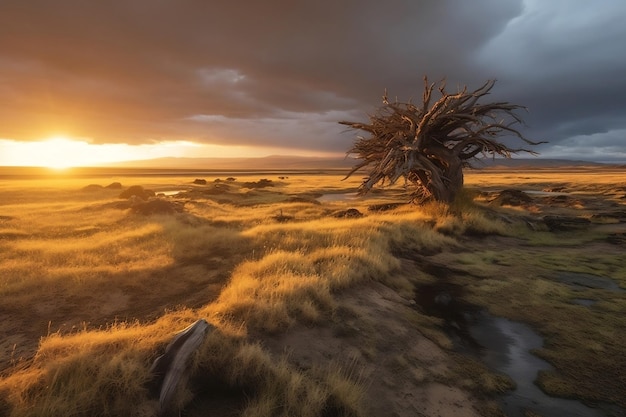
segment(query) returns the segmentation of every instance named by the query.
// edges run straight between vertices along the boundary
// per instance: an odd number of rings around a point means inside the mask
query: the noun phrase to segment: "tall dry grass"
[[[321,204],[288,201],[290,196],[314,196],[330,192],[353,191],[354,184],[338,182],[338,177],[299,177],[254,194],[234,183],[229,196],[205,196],[185,200],[186,212],[176,215],[141,217],[110,205],[117,197],[115,191],[80,192],[77,182],[46,184],[45,189],[29,183],[0,186],[0,191],[6,197],[0,211],[3,216],[0,232],[0,296],[3,300],[2,312],[26,326],[30,321],[41,321],[50,330],[37,347],[35,357],[3,372],[0,387],[0,416],[147,416],[155,414],[156,402],[148,390],[150,364],[175,332],[202,316],[218,327],[202,346],[192,362],[192,379],[209,375],[242,395],[242,414],[249,416],[300,415],[364,415],[359,403],[363,391],[357,378],[333,363],[306,372],[292,367],[285,358],[273,357],[258,345],[246,341],[246,332],[281,332],[298,322],[321,323],[328,319],[336,307],[335,294],[374,279],[401,287],[407,283],[396,282],[400,264],[394,253],[405,251],[436,251],[456,243],[454,237],[469,227],[496,229],[477,212],[466,210],[461,218],[442,206],[406,207],[391,212],[368,213],[369,199]],[[359,219],[332,218],[332,212],[354,206],[368,215]],[[67,321],[84,323],[79,330],[60,329],[60,324]],[[181,408],[194,395],[185,389],[177,397]],[[289,223],[276,222],[277,213],[292,216]],[[156,187],[167,187],[166,182],[157,182]],[[177,187],[185,182],[176,178]],[[228,197],[230,202],[216,201]]]

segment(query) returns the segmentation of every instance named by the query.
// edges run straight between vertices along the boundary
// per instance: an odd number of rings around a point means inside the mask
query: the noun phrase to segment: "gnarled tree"
[[[452,202],[463,185],[463,167],[471,167],[471,161],[483,157],[500,155],[509,158],[518,152],[537,153],[530,150],[521,148],[512,148],[497,140],[503,135],[507,134],[531,145],[539,144],[525,138],[514,126],[523,121],[514,113],[523,106],[500,102],[478,104],[479,99],[488,94],[496,82],[491,79],[474,91],[467,91],[467,86],[453,95],[445,92],[445,82],[441,81],[438,86],[441,97],[431,105],[431,100],[436,83],[429,84],[425,77],[422,105],[418,106],[411,103],[389,102],[386,91],[383,97],[383,106],[373,115],[369,117],[369,123],[342,121],[338,123],[369,133],[368,137],[359,136],[348,153],[361,160],[345,178],[364,168],[370,171],[359,188],[359,194],[365,194],[379,183],[394,184],[400,178],[404,178],[406,184],[413,187],[411,198],[415,203],[431,199],[448,203]]]

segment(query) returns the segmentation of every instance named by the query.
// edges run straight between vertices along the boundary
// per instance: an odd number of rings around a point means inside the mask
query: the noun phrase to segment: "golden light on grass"
[[[599,267],[623,285],[626,279],[623,266],[613,254],[579,255],[579,246],[558,242],[560,252],[553,251],[558,239],[547,231],[513,226],[498,219],[515,218],[505,207],[478,207],[470,193],[454,207],[434,204],[421,207],[405,206],[382,212],[367,209],[385,194],[347,201],[317,202],[315,196],[331,193],[353,193],[357,180],[340,181],[343,175],[296,175],[265,189],[249,189],[242,185],[255,178],[252,174],[228,183],[230,188],[220,194],[201,193],[159,198],[184,202],[184,213],[144,216],[118,206],[120,189],[86,188],[87,184],[108,184],[112,178],[76,178],[0,181],[0,337],[0,401],[0,416],[22,417],[48,415],[153,415],[154,401],[145,390],[149,366],[175,333],[201,316],[218,328],[201,347],[192,365],[195,375],[207,375],[247,398],[238,405],[245,416],[320,415],[330,406],[345,411],[345,415],[358,417],[368,414],[360,409],[368,386],[342,372],[342,364],[320,361],[319,368],[303,369],[258,342],[262,336],[277,337],[292,331],[337,326],[344,338],[363,335],[362,357],[376,358],[379,340],[367,331],[373,325],[360,317],[356,331],[349,322],[361,316],[346,314],[345,298],[370,285],[385,286],[407,305],[414,295],[416,281],[430,282],[439,278],[409,267],[402,257],[432,258],[469,274],[464,280],[471,284],[471,301],[488,307],[498,314],[526,314],[558,342],[574,336],[583,343],[568,354],[583,363],[585,352],[596,350],[606,339],[621,349],[623,343],[610,338],[625,303],[619,293],[602,300],[603,327],[591,339],[582,337],[583,325],[560,326],[572,313],[586,326],[598,317],[567,301],[575,295],[570,289],[536,274],[525,274],[531,264],[543,271],[570,270],[592,274]],[[486,173],[468,177],[467,183],[501,189],[510,184],[541,190],[548,184],[563,183],[582,191],[597,187],[623,195],[614,175],[577,176],[574,184],[567,173],[557,177],[530,173],[499,175]],[[117,178],[125,188],[138,183],[155,190],[174,188],[204,191],[211,188],[192,185],[193,177],[167,178]],[[434,319],[413,309],[407,316],[420,331],[445,348],[447,339]],[[413,363],[398,353],[389,363],[399,373]],[[336,218],[334,212],[353,207],[365,214],[359,218]],[[180,395],[181,406],[189,403],[192,393],[185,392]],[[577,235],[558,235],[570,243],[583,239]],[[568,395],[581,395],[582,389],[569,387]],[[377,322],[390,317],[379,312],[373,315]],[[560,351],[549,348],[544,356],[557,355]],[[602,299],[599,289],[587,296]],[[507,247],[514,238],[524,244]],[[290,221],[278,221],[277,214],[285,215]],[[549,314],[554,323],[539,321]]]

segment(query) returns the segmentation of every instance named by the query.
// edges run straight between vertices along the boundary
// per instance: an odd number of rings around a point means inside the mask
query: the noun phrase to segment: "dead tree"
[[[383,106],[373,115],[369,116],[369,123],[342,121],[338,123],[369,133],[367,137],[359,136],[348,153],[360,160],[345,178],[362,169],[368,170],[368,176],[359,187],[359,193],[364,194],[380,183],[393,184],[402,177],[410,190],[412,201],[420,203],[430,199],[448,203],[452,202],[463,185],[463,168],[471,166],[471,161],[479,158],[498,155],[508,158],[513,154],[525,152],[535,155],[533,151],[521,148],[511,148],[498,140],[500,136],[507,134],[530,145],[536,145],[543,142],[533,142],[525,138],[514,126],[523,121],[514,113],[523,106],[500,102],[478,104],[479,99],[489,93],[496,81],[490,80],[474,91],[468,92],[466,86],[455,94],[445,92],[445,81],[439,82],[438,89],[441,97],[431,105],[431,98],[437,83],[430,83],[424,77],[424,90],[422,104],[418,106],[411,103],[389,102],[386,90],[383,99]]]

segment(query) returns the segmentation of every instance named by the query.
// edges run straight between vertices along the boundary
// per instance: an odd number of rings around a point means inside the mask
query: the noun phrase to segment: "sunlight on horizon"
[[[305,152],[279,148],[244,146],[232,146],[204,144],[187,141],[167,141],[148,144],[132,145],[124,143],[114,144],[94,144],[86,141],[58,135],[40,141],[24,142],[7,139],[0,139],[0,166],[34,166],[61,169],[76,167],[101,166],[123,162],[145,160],[168,157],[189,158],[239,158],[260,157],[278,154],[285,154],[307,156],[324,156],[309,152]]]

